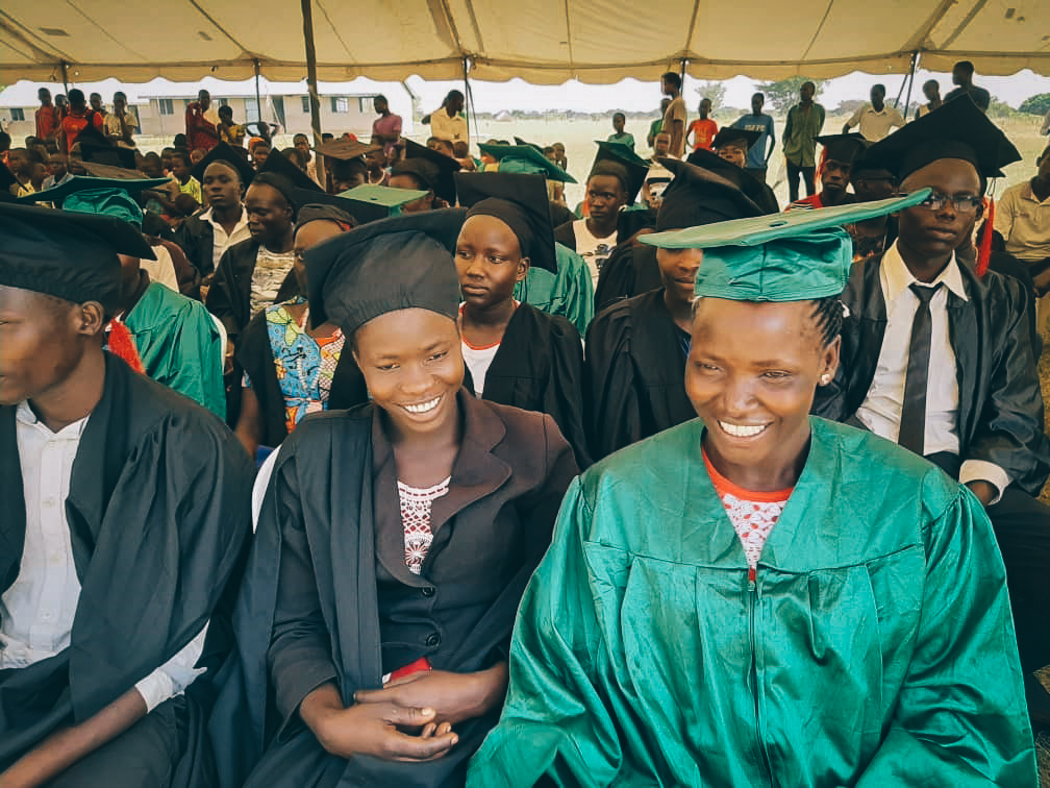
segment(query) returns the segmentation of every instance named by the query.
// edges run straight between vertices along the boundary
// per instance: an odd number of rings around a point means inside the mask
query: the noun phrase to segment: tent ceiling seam
[[[973,20],[985,6],[987,0],[978,0],[974,4],[970,11],[963,19],[953,32],[949,35],[945,41],[940,44],[941,48],[946,49],[967,29]]]
[[[689,25],[686,39],[683,44],[682,49],[684,53],[690,51],[696,24],[700,8],[700,0],[695,0],[691,20]]]
[[[94,19],[68,0],[66,0],[66,5],[81,16],[82,18],[116,45],[130,53],[140,60],[146,60],[147,58],[142,53],[137,51],[112,35],[104,27],[97,23]],[[75,66],[75,63],[70,64]]]
[[[453,38],[455,48],[459,55],[460,60],[468,54],[464,50],[457,28],[450,9],[447,0],[440,0],[440,5],[445,22]]]
[[[61,60],[70,61],[68,54],[56,47],[51,47],[49,43],[44,41],[0,9],[0,28],[9,32],[15,39],[20,40],[33,52],[39,54],[49,64],[56,63],[55,56]],[[51,54],[45,47],[51,48]],[[39,41],[39,45],[33,40]]]
[[[828,4],[826,8],[825,12],[815,30],[809,44],[804,51],[800,60],[805,60],[815,45],[822,29],[827,20],[836,0],[828,0]]]
[[[932,32],[958,0],[942,0],[941,4],[932,12],[924,25],[905,44],[905,50],[910,52],[925,49],[929,43],[928,39]]]
[[[240,42],[221,25],[211,14],[204,10],[196,0],[188,0],[189,4],[193,7],[223,35],[241,51],[247,53],[248,51],[244,45]]]
[[[329,14],[322,0],[314,0],[316,7],[320,10],[322,15],[342,47],[348,58],[354,65],[358,65],[356,59],[340,33],[338,27],[333,23]]]
[[[485,47],[483,39],[472,0],[464,0],[469,16],[474,34],[478,45],[477,50],[478,54],[485,52]]]

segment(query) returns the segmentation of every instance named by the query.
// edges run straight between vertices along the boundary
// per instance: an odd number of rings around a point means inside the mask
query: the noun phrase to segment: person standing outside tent
[[[614,133],[607,138],[607,141],[622,144],[628,146],[633,152],[635,148],[635,141],[633,135],[625,131],[626,118],[624,113],[618,112],[613,115],[613,121]]]
[[[106,138],[118,147],[132,149],[136,147],[133,137],[134,132],[138,127],[138,123],[134,114],[128,108],[126,95],[123,91],[114,92],[113,105],[113,111],[105,115],[103,125]]]
[[[667,72],[662,77],[662,92],[670,98],[670,103],[665,111],[662,126],[662,130],[669,133],[671,137],[670,155],[676,158],[684,157],[686,132],[687,111],[685,103],[680,94],[682,83],[681,76],[674,72]]]
[[[745,170],[764,183],[766,180],[769,160],[775,147],[775,129],[772,117],[762,112],[765,98],[763,93],[757,92],[751,98],[752,113],[741,117],[733,124],[733,128],[761,132],[762,136],[758,140],[748,151]]]
[[[874,84],[870,91],[870,102],[857,110],[843,126],[843,134],[849,133],[851,129],[859,125],[860,135],[870,142],[876,142],[886,137],[890,132],[891,128],[902,128],[906,122],[898,110],[894,107],[885,106],[886,87],[881,84]]]
[[[35,113],[36,136],[41,142],[45,142],[55,136],[59,129],[60,121],[58,110],[52,103],[52,97],[48,88],[42,86],[38,92],[38,98],[41,104]]]
[[[933,110],[938,108],[944,103],[940,95],[940,90],[938,81],[932,79],[925,82],[922,89],[928,103],[919,106],[916,112],[915,119],[919,119]]]
[[[376,145],[382,145],[385,154],[389,155],[399,141],[401,136],[403,123],[401,116],[391,113],[388,100],[384,95],[379,95],[374,98],[373,103],[374,110],[380,116],[373,122],[372,133],[372,143]]]
[[[962,95],[969,95],[977,106],[987,114],[990,104],[990,92],[973,84],[973,77],[975,69],[973,63],[969,61],[960,61],[954,65],[952,73],[952,81],[957,87],[946,95],[944,101],[948,102]]]
[[[657,135],[662,131],[664,116],[671,102],[670,98],[665,98],[661,100],[660,111],[660,117],[653,121],[650,126],[649,132],[647,136],[647,143],[651,149],[655,150],[655,144]]]
[[[211,99],[209,91],[201,89],[198,95],[198,100],[187,105],[186,109],[185,120],[187,141],[189,149],[201,148],[207,152],[216,146],[220,140],[220,134],[218,129],[219,117],[211,108]]]
[[[789,110],[782,142],[787,165],[790,202],[796,202],[799,198],[798,180],[800,176],[804,179],[807,196],[815,194],[816,138],[821,132],[825,118],[825,108],[813,100],[817,88],[812,81],[807,81],[800,87],[800,102]]]
[[[464,96],[459,90],[452,90],[448,94],[439,109],[423,120],[424,124],[429,121],[431,128],[431,136],[440,139],[453,143],[461,141],[469,143],[469,131],[466,118],[461,115],[464,108]]]
[[[62,119],[59,135],[62,139],[67,154],[71,153],[74,145],[83,131],[90,126],[101,133],[103,123],[103,119],[101,115],[87,107],[84,94],[81,90],[74,88],[68,93],[70,105],[69,113]]]
[[[709,117],[712,107],[710,99],[704,97],[699,104],[699,118],[690,123],[686,137],[686,144],[692,144],[694,150],[705,149],[710,150],[715,137],[718,132],[718,123]]]

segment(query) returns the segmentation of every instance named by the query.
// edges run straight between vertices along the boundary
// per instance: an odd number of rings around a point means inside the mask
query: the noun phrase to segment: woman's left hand
[[[437,712],[435,718],[437,722],[454,724],[483,715],[504,700],[507,683],[507,667],[504,661],[487,670],[464,674],[440,670],[422,671],[391,681],[382,690],[363,690],[356,692],[354,698],[357,703],[388,702],[407,707],[432,708]]]

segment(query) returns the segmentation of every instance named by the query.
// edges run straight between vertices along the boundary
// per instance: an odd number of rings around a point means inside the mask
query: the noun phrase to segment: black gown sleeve
[[[587,438],[592,460],[596,461],[642,438],[641,406],[635,382],[634,362],[631,353],[631,305],[625,302],[614,306],[592,321],[587,335],[585,369],[585,395],[590,411],[587,419],[588,431]]]
[[[587,442],[584,409],[584,369],[583,346],[577,330],[567,319],[555,317],[551,319],[550,342],[551,364],[551,379],[545,397],[546,401],[545,412],[552,414],[563,435],[572,447],[579,470],[585,470],[591,463]]]

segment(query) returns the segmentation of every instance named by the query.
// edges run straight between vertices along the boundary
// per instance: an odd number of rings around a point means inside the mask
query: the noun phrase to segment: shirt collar
[[[47,433],[49,437],[56,437],[71,438],[79,440],[87,424],[90,414],[66,426],[56,433],[52,432],[34,413],[27,400],[20,402],[16,409],[16,418],[19,422],[34,427]]]
[[[222,226],[212,219],[213,208],[209,207],[206,211],[200,214],[200,218],[216,227]],[[242,224],[247,224],[247,219],[246,210],[242,203],[241,208],[241,213],[234,230]]]
[[[919,282],[907,267],[899,252],[896,241],[883,256],[882,267],[884,294],[887,303],[893,302],[913,283]],[[969,300],[964,285],[960,269],[954,254],[940,275],[932,283],[919,283],[931,286],[942,283],[953,293],[965,301]]]

